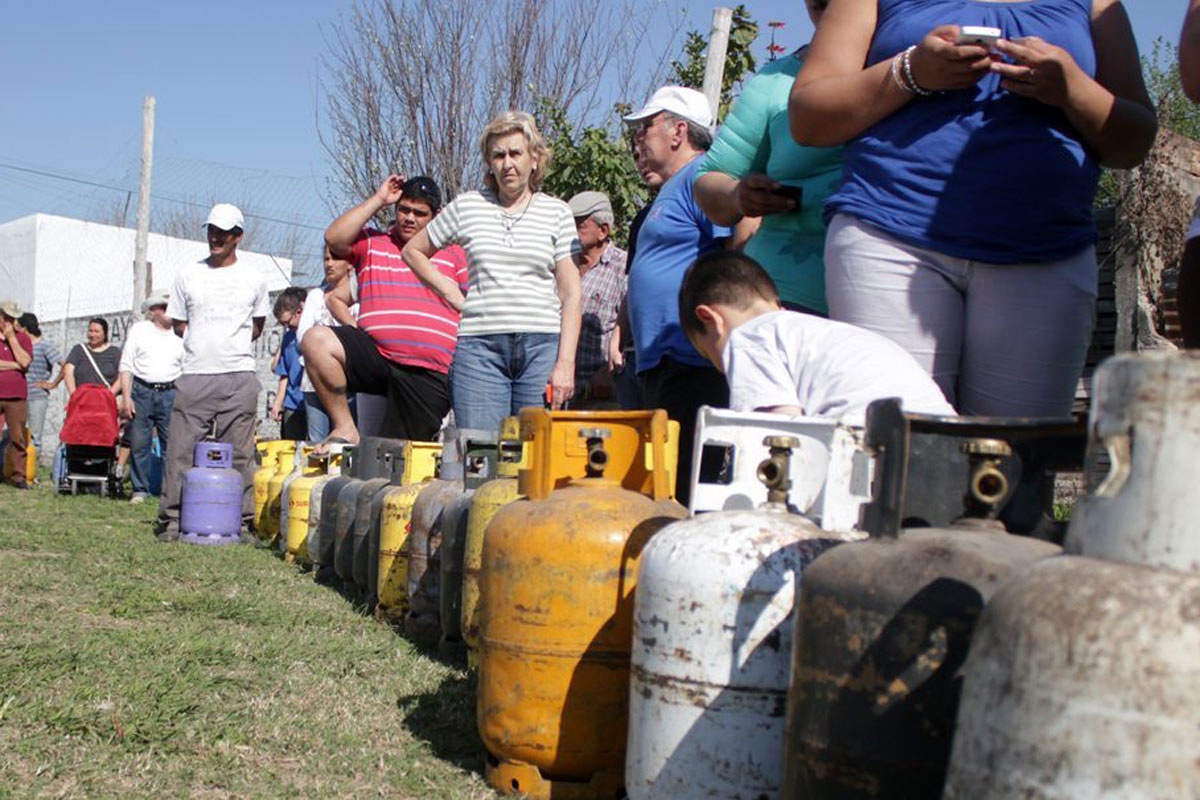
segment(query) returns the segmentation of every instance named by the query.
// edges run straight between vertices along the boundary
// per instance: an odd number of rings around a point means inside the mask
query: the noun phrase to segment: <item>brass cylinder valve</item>
[[[769,448],[769,457],[759,464],[756,475],[768,490],[768,502],[786,504],[791,487],[790,468],[792,452],[801,445],[799,439],[791,436],[769,436],[764,438],[763,444]]]
[[[592,478],[602,477],[609,461],[609,456],[604,446],[604,440],[611,436],[611,430],[604,428],[580,428],[579,437],[586,439],[587,449],[587,459],[586,463],[587,477]]]
[[[1012,455],[1012,446],[1003,440],[982,438],[965,441],[960,450],[969,457],[971,464],[971,473],[968,487],[969,505],[976,506],[988,516],[992,516],[999,510],[999,506],[1009,494],[1009,480],[1000,468],[1002,459]]]

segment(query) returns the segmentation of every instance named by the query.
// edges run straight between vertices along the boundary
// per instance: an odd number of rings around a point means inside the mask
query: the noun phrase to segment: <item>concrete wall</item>
[[[47,214],[35,214],[0,225],[0,297],[16,299],[43,322],[109,314],[114,309],[132,309],[135,230]],[[209,255],[206,241],[172,237],[151,233],[147,242],[153,293],[159,294],[167,292],[180,269]],[[239,252],[239,259],[260,271],[271,291],[279,291],[291,283],[292,261],[245,250]]]
[[[269,317],[263,334],[255,343],[254,350],[259,380],[263,390],[259,397],[258,410],[260,434],[273,438],[278,435],[278,424],[269,418],[267,412],[275,398],[278,379],[271,373],[270,364],[279,348],[283,330]],[[43,448],[39,458],[43,464],[49,464],[58,444],[58,434],[63,422],[67,397],[65,384],[61,384],[51,395],[43,436]],[[77,317],[68,320],[65,327],[66,346],[63,346],[63,327],[61,322],[53,322],[43,326],[43,337],[59,346],[64,360],[74,344],[83,342],[89,317]],[[124,344],[126,333],[135,321],[128,311],[91,315],[103,317],[108,321],[111,343],[120,347]]]

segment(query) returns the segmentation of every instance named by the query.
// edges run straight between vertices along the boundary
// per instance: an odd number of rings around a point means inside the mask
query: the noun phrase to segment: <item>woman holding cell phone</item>
[[[822,20],[810,54],[793,87],[789,107],[792,135],[810,147],[847,143],[844,182],[825,205],[830,228],[825,251],[827,295],[831,317],[880,332],[904,346],[929,371],[961,414],[1044,417],[1069,415],[1090,340],[1097,283],[1092,206],[1101,167],[1130,168],[1142,162],[1153,143],[1156,126],[1129,20],[1119,0],[833,0]]]

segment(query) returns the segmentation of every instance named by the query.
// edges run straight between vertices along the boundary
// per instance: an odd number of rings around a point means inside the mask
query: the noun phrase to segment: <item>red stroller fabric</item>
[[[79,385],[68,401],[66,419],[59,436],[60,443],[71,445],[82,445],[104,447],[115,447],[118,439],[118,414],[116,400],[111,391],[106,387],[95,384]]]

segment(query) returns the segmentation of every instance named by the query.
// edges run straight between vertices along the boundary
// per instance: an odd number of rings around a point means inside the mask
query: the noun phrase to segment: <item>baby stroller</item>
[[[56,492],[63,493],[97,492],[102,496],[120,497],[123,492],[122,482],[117,471],[118,413],[115,397],[108,388],[94,384],[85,384],[77,387],[68,402],[65,421],[59,436],[63,457],[61,470],[56,470]]]

